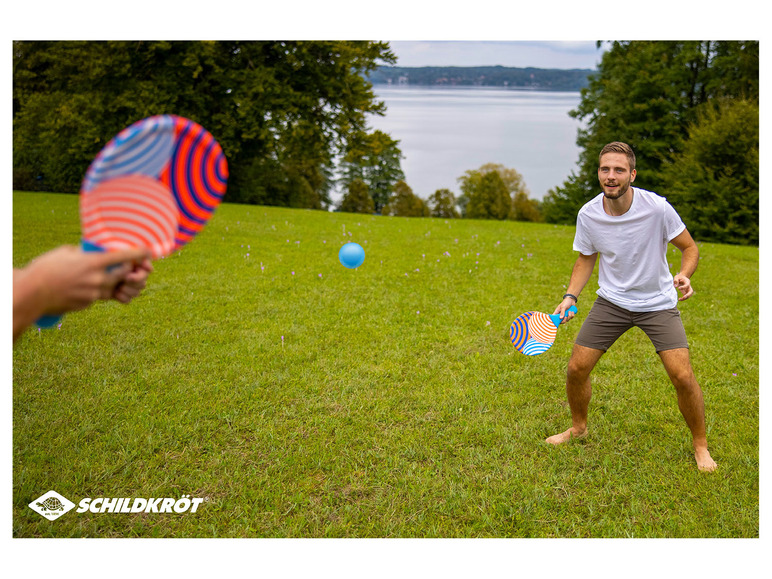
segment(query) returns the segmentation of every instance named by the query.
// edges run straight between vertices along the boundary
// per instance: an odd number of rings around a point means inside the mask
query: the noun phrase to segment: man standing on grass
[[[598,296],[577,337],[568,366],[566,389],[572,416],[572,427],[545,440],[556,445],[587,435],[588,408],[591,396],[590,374],[600,358],[623,333],[635,326],[640,327],[653,343],[676,390],[679,408],[691,431],[696,462],[701,471],[713,471],[717,466],[708,452],[702,391],[693,374],[686,336],[676,304],[695,294],[689,279],[698,266],[699,250],[677,213],[665,199],[651,192],[630,186],[636,176],[634,151],[624,143],[614,142],[605,146],[600,153],[598,174],[602,193],[584,205],[578,215],[573,249],[579,252],[566,293],[554,313],[566,316],[564,323],[572,319],[574,314],[566,311],[574,303],[592,274],[598,254],[600,259]],[[665,258],[669,242],[682,252],[681,271],[672,278]],[[679,299],[677,289],[683,294]]]

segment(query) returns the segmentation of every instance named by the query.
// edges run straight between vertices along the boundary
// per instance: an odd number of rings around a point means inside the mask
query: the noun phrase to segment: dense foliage
[[[212,133],[223,146],[230,168],[228,200],[269,205],[318,208],[328,207],[339,158],[355,163],[360,152],[372,166],[373,146],[399,158],[396,143],[382,134],[369,140],[366,114],[383,114],[385,105],[377,101],[366,75],[381,63],[393,63],[396,59],[386,43],[333,41],[293,42],[79,42],[13,42],[14,188],[76,193],[89,163],[104,144],[121,129],[139,119],[158,114],[175,114],[195,120]],[[374,191],[384,184],[381,176]]]
[[[727,100],[703,109],[697,122],[691,126],[683,150],[662,170],[668,189],[668,199],[675,206],[695,237],[724,243],[741,244],[759,244],[759,103],[742,100]]]
[[[430,216],[440,218],[459,218],[460,214],[457,207],[457,201],[453,192],[448,189],[444,188],[435,191],[427,200],[430,208]]]
[[[394,84],[448,86],[488,86],[518,88],[552,91],[578,91],[588,86],[588,78],[593,71],[588,69],[558,69],[520,68],[497,66],[463,67],[410,67],[380,66],[368,75],[373,84]]]
[[[514,169],[498,164],[488,163],[475,170],[470,170],[458,179],[462,193],[459,203],[464,217],[479,219],[507,219],[521,221],[542,221],[538,202],[529,198],[522,175]]]
[[[461,189],[468,198],[465,216],[474,219],[494,219],[503,220],[509,216],[512,201],[504,181],[496,171],[486,172],[487,173],[474,172],[462,182]]]
[[[340,181],[347,189],[354,181],[361,181],[366,185],[373,202],[372,206],[376,212],[380,212],[383,206],[387,203],[396,183],[405,178],[401,165],[402,154],[398,146],[398,141],[393,140],[389,135],[376,129],[373,133],[366,133],[351,141],[341,164],[342,177]]]
[[[758,113],[759,91],[759,42],[701,41],[633,42],[615,42],[603,56],[599,69],[582,92],[581,104],[571,115],[585,123],[576,140],[582,150],[578,172],[546,196],[542,205],[545,221],[572,224],[580,207],[599,192],[597,176],[598,153],[606,143],[618,140],[628,142],[636,152],[638,173],[635,184],[669,198],[690,229],[699,231],[699,239],[758,244]]]
[[[401,180],[395,184],[393,192],[389,199],[387,204],[382,207],[381,211],[383,215],[390,215],[408,217],[428,217],[430,214],[430,210],[426,203],[418,196],[413,191],[405,181]]]
[[[354,179],[347,185],[340,203],[338,209],[343,212],[353,213],[372,214],[374,211],[374,203],[369,191],[367,184],[361,179]]]

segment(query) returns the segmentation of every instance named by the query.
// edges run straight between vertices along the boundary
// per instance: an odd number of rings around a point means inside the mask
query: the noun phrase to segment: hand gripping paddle
[[[139,121],[123,130],[106,145],[90,165],[80,189],[80,214],[83,238],[81,244],[84,251],[107,251],[140,247],[149,249],[154,259],[166,256],[187,243],[203,228],[222,199],[226,189],[228,173],[227,163],[222,149],[213,136],[195,122],[173,115],[158,115]],[[58,324],[62,316],[44,316],[37,321],[39,328],[49,328]]]
[[[557,335],[557,330],[563,318],[556,314],[550,315],[535,311],[523,313],[511,324],[510,333],[510,339],[517,350],[526,355],[533,356],[546,352],[553,344]],[[567,310],[576,314],[578,310],[574,305]]]

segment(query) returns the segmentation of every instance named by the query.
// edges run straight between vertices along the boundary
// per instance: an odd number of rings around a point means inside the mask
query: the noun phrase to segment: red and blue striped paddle
[[[137,122],[125,129],[106,145],[91,165],[85,177],[81,192],[83,199],[101,185],[120,177],[143,176],[155,181],[171,193],[178,209],[178,230],[175,236],[173,249],[178,249],[190,241],[206,224],[224,196],[227,187],[228,167],[222,148],[210,133],[194,121],[174,115],[157,115]]]
[[[140,247],[149,249],[154,259],[167,256],[187,243],[204,227],[224,196],[227,187],[228,169],[223,150],[212,135],[195,122],[175,115],[158,115],[141,120],[123,130],[105,145],[89,167],[80,189],[81,244],[84,251],[109,251]],[[56,326],[62,316],[46,316],[38,320],[39,327],[46,328]]]

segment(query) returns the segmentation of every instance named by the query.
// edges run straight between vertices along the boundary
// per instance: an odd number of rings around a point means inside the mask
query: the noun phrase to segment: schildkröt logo
[[[93,498],[83,498],[78,504],[76,513],[171,513],[178,514],[190,512],[195,513],[205,498],[192,498],[188,495],[183,495],[179,498],[109,498],[103,497]],[[52,521],[76,507],[74,503],[54,491],[50,491],[29,504],[31,508],[47,519]]]
[[[198,507],[204,500],[203,498],[190,498],[190,495],[182,495],[180,499],[168,498],[106,498],[102,497],[93,499],[85,498],[79,502],[77,513],[82,513],[88,511],[92,513],[137,513],[141,512],[150,513],[183,513],[188,512],[195,513]]]
[[[52,521],[58,518],[75,507],[75,504],[55,491],[51,490],[40,497],[32,501],[29,505],[30,508],[45,518]]]

